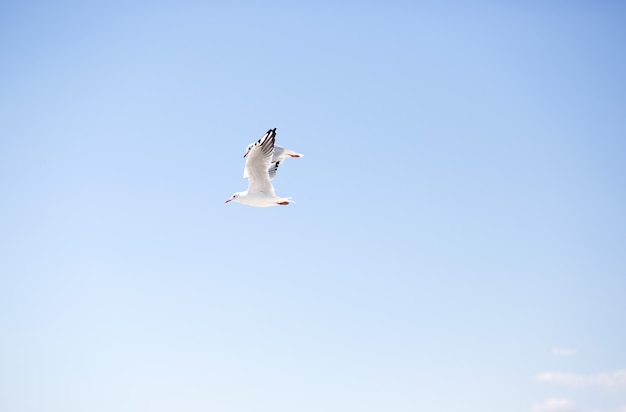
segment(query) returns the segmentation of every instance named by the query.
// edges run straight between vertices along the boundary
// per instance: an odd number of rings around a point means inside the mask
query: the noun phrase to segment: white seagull
[[[270,130],[254,144],[249,145],[244,155],[247,158],[244,170],[244,178],[248,177],[248,190],[234,193],[225,203],[233,201],[251,206],[260,207],[267,207],[279,205],[287,205],[293,202],[290,198],[283,198],[276,196],[274,188],[271,182],[275,176],[279,165],[286,157],[302,157],[303,155],[275,145],[276,128]]]

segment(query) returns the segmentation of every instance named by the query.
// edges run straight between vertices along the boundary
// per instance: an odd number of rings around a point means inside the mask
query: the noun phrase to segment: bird
[[[269,130],[257,141],[248,146],[244,155],[246,159],[244,170],[244,178],[248,177],[248,190],[234,193],[225,203],[228,203],[232,201],[255,207],[268,207],[280,205],[288,205],[294,201],[290,198],[276,196],[274,187],[271,182],[275,176],[279,165],[282,161],[288,157],[302,157],[303,155],[275,145],[276,128]]]

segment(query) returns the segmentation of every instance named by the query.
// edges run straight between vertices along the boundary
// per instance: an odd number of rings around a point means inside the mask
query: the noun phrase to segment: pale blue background
[[[547,371],[593,375],[626,369],[626,6],[621,2],[382,2],[320,2],[316,5],[273,2],[30,2],[4,1],[0,13],[0,411],[162,411],[285,412],[531,411],[548,398],[569,399],[579,411],[613,412],[626,405],[626,388],[569,387],[537,381],[537,374]],[[245,189],[242,156],[245,146],[276,126],[278,143],[306,155],[286,162],[274,182],[279,195],[294,197],[296,205],[263,209],[223,203],[233,192]],[[553,356],[554,347],[574,350],[575,356]]]

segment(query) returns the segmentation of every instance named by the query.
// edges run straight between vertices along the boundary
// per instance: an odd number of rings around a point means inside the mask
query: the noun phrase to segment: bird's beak
[[[233,200],[231,199],[229,199],[224,202],[227,203]]]
[[[243,156],[245,158],[249,153],[249,151],[246,151]]]

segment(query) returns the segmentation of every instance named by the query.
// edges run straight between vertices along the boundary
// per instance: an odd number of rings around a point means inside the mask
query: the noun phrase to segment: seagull
[[[274,188],[271,182],[275,176],[279,165],[282,161],[288,157],[302,157],[302,154],[297,153],[287,149],[275,145],[276,128],[269,130],[266,134],[257,141],[248,146],[248,147],[243,157],[247,157],[244,172],[244,178],[248,177],[248,190],[234,193],[225,203],[233,201],[250,206],[259,207],[267,207],[281,205],[287,205],[294,202],[289,198],[284,198],[276,196]]]

